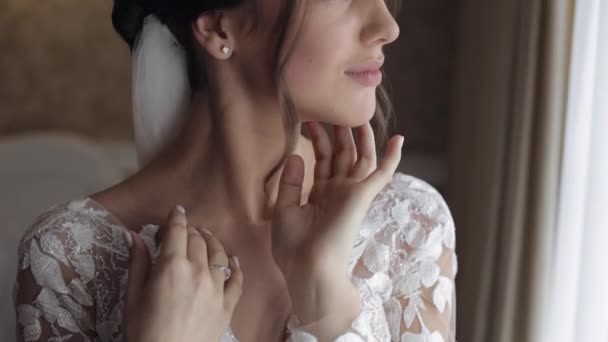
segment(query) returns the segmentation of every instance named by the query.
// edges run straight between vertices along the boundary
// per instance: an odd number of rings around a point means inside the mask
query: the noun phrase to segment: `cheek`
[[[373,115],[376,104],[374,89],[362,87],[344,74],[348,62],[356,58],[343,53],[349,50],[337,45],[330,40],[324,41],[318,38],[313,41],[308,41],[304,36],[303,38],[295,48],[285,68],[285,81],[301,121],[319,121],[337,125],[354,127],[362,125],[369,121]],[[317,37],[323,37],[320,33]]]
[[[330,44],[320,39],[312,39],[317,34],[313,32],[306,36],[302,36],[291,53],[291,56],[287,63],[285,73],[285,77],[289,87],[294,91],[303,92],[309,92],[311,88],[326,85],[330,79],[335,78],[336,69],[333,67],[336,57]]]

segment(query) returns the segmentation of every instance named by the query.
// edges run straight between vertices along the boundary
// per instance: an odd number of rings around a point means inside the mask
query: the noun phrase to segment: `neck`
[[[142,170],[132,183],[131,189],[140,195],[132,196],[140,201],[138,207],[142,207],[141,201],[150,202],[146,207],[160,212],[150,212],[143,215],[150,220],[164,222],[169,209],[179,203],[186,207],[191,222],[210,226],[211,231],[213,226],[254,225],[265,225],[270,221],[277,194],[280,177],[284,164],[281,159],[286,142],[282,120],[277,108],[266,106],[258,100],[254,104],[244,105],[247,101],[238,101],[220,108],[213,108],[208,98],[202,93],[194,99],[191,106],[191,114],[178,138],[156,159]],[[314,174],[314,154],[311,141],[300,135],[294,153],[300,155],[304,159],[306,170],[302,203],[306,202]]]

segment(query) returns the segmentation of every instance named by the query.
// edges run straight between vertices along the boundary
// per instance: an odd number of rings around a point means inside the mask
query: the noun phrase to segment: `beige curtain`
[[[539,340],[541,320],[545,312],[556,216],[563,131],[565,113],[574,0],[462,0],[461,37],[454,92],[450,142],[450,168],[447,195],[456,224],[459,267],[457,282],[458,317],[457,328],[458,340],[464,342],[533,342]]]

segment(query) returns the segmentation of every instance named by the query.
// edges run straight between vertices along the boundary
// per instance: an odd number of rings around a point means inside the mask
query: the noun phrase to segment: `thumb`
[[[300,156],[296,155],[290,155],[287,160],[281,176],[275,207],[277,209],[281,209],[293,206],[299,206],[301,202],[301,198],[304,176],[304,162]]]
[[[125,234],[125,238],[131,242],[130,253],[130,260],[128,272],[128,283],[126,299],[126,313],[134,312],[139,303],[139,295],[144,287],[146,278],[151,264],[150,255],[141,237],[137,234],[129,230]]]

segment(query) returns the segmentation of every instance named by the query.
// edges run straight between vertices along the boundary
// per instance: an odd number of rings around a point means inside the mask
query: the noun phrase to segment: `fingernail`
[[[132,247],[133,243],[131,234],[127,231],[124,231],[123,234],[125,241],[129,249]]]
[[[208,229],[204,228],[201,229],[203,232],[204,233],[208,235],[211,236],[212,234]]]
[[[178,206],[177,204],[176,209],[183,214],[186,214],[185,208],[183,206],[179,205]]]
[[[239,260],[237,256],[233,256],[234,263],[238,266],[236,267],[240,267],[240,265]]]
[[[403,147],[404,141],[404,137],[402,136],[400,137],[399,148],[401,149]]]

